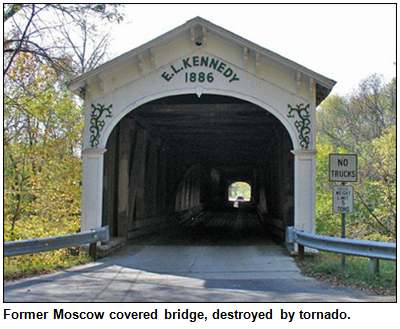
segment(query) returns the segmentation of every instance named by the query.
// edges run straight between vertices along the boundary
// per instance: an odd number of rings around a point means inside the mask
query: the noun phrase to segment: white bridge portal
[[[203,211],[223,211],[231,209],[228,192],[229,186],[238,180],[251,185],[251,202],[246,203],[259,218],[265,228],[282,239],[286,226],[292,226],[311,233],[315,232],[316,136],[316,106],[327,97],[336,82],[238,36],[201,18],[194,18],[183,25],[87,73],[71,82],[69,88],[84,99],[86,104],[83,149],[83,178],[82,231],[109,225],[112,236],[132,238],[144,232],[176,222],[176,218],[184,219],[193,218]]]

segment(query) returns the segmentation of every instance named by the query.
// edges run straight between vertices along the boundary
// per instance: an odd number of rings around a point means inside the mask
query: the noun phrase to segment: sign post
[[[329,154],[329,180],[333,182],[341,182],[341,185],[333,185],[333,213],[341,213],[342,221],[342,232],[341,237],[346,238],[345,221],[345,215],[348,214],[353,213],[354,209],[354,190],[353,186],[345,186],[346,182],[357,182],[358,177],[357,172],[357,155],[353,154]],[[345,255],[342,254],[342,266],[345,267]]]

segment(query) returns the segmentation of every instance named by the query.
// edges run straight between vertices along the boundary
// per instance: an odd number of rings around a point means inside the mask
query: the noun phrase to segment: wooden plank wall
[[[129,237],[133,231],[149,226],[157,224],[157,219],[177,211],[182,211],[199,206],[201,199],[201,187],[205,178],[196,171],[191,172],[185,176],[183,175],[187,167],[183,160],[176,156],[155,133],[155,136],[138,122],[126,116],[117,126],[111,134],[108,141],[105,155],[104,172],[103,207],[103,224],[109,224],[112,236]]]

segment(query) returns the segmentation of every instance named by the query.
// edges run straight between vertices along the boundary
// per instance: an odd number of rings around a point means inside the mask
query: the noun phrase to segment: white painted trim
[[[155,100],[167,97],[188,94],[196,94],[196,87],[194,88],[178,89],[174,89],[163,92],[158,92],[140,99],[127,106],[115,116],[112,117],[112,121],[108,123],[102,133],[99,143],[99,148],[105,148],[109,137],[114,128],[126,115],[140,106]],[[300,148],[298,136],[298,132],[293,129],[293,125],[289,122],[288,118],[283,116],[281,113],[270,105],[254,97],[241,93],[220,89],[214,89],[203,88],[203,94],[212,94],[237,98],[259,106],[273,115],[283,124],[290,136],[294,150]]]
[[[88,155],[93,154],[91,155],[99,154],[99,155],[103,154],[108,150],[104,148],[85,148],[83,149],[82,150],[82,155]]]
[[[295,150],[291,150],[292,154],[301,156],[305,156],[309,155],[311,156],[316,155],[317,151],[312,149],[305,150],[303,149],[299,149]]]
[[[134,57],[140,53],[146,51],[151,48],[160,46],[176,36],[189,31],[194,27],[199,25],[207,29],[208,33],[212,33],[229,41],[240,45],[258,53],[275,62],[290,68],[314,79],[319,84],[330,90],[334,87],[336,81],[332,80],[282,56],[272,51],[262,47],[206,20],[200,17],[196,17],[182,25],[146,43],[141,46],[130,51],[102,65],[95,69],[84,74],[68,83],[68,88],[74,92],[84,85],[88,79],[110,68]]]

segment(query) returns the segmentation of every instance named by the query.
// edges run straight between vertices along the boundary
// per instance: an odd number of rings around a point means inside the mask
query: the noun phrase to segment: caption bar
[[[60,309],[54,309],[53,312],[43,311],[34,312],[24,311],[14,311],[11,309],[4,309],[3,316],[4,320],[77,320],[101,320],[105,319],[118,320],[186,320],[190,322],[213,320],[247,320],[253,322],[261,320],[269,320],[276,319],[291,322],[298,320],[324,320],[328,319],[341,320],[350,319],[347,313],[338,309],[331,311],[320,312],[299,310],[300,311],[285,311],[284,309],[276,310],[271,309],[264,311],[257,312],[249,311],[224,311],[217,309],[212,312],[205,312],[191,311],[188,309],[182,310],[178,309],[174,311],[168,309],[138,312],[114,311],[109,312],[99,311],[95,312],[77,311],[68,311],[62,308]]]

